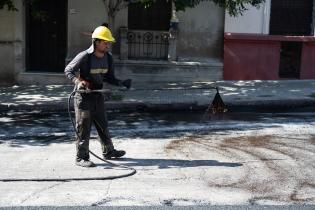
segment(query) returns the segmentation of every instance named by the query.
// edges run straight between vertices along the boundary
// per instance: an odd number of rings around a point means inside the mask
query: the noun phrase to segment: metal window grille
[[[128,32],[127,36],[128,42],[128,58],[131,59],[137,59],[160,60],[166,60],[168,56],[168,48],[169,44],[168,40],[169,34],[167,31],[137,31],[133,30]]]

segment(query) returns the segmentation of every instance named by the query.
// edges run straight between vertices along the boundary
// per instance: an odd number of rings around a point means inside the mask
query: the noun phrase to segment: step
[[[208,62],[179,62],[157,61],[146,61],[126,60],[128,61],[115,60],[115,71],[117,78],[125,79],[129,78],[136,82],[206,82],[222,80],[223,76],[223,63],[218,61]],[[71,84],[65,77],[62,69],[60,73],[38,72],[24,72],[19,74],[17,80],[20,85],[56,85]]]

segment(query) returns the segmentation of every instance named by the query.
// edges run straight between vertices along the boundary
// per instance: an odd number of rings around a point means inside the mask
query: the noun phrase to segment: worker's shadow
[[[214,160],[190,160],[168,159],[143,159],[125,158],[121,158],[118,163],[114,160],[110,160],[114,163],[117,164],[122,164],[129,167],[150,167],[150,169],[152,169],[151,167],[157,166],[158,169],[179,168],[198,167],[203,166],[224,167],[239,167],[243,165],[242,163],[222,162],[221,162]],[[96,164],[99,166],[105,166],[105,168],[112,168],[113,166],[108,163],[107,163]]]

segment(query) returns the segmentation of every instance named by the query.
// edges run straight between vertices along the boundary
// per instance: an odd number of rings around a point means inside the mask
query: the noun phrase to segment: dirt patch
[[[219,146],[215,144],[209,139],[205,139],[204,136],[196,135],[190,135],[192,136],[187,136],[180,139],[174,140],[170,142],[164,147],[165,151],[165,152],[170,153],[171,151],[178,152],[187,153],[183,151],[189,146],[194,145],[195,148],[201,147],[202,149],[206,148],[213,151],[218,154],[220,154],[227,157],[234,158],[236,154],[235,154],[231,151],[228,150],[228,148],[224,148]],[[188,156],[188,154],[185,155]]]
[[[308,198],[300,198],[299,195],[299,191],[303,189],[305,187],[307,187],[314,188],[315,186],[313,183],[305,182],[302,183],[298,186],[296,188],[293,192],[289,197],[291,201],[299,202],[303,202],[312,201],[314,200],[314,197]]]
[[[168,145],[165,146],[165,149],[168,150],[173,150],[181,148],[182,146],[187,144],[190,143],[200,143],[201,141],[198,136],[189,136],[185,137],[181,139],[171,141]]]
[[[265,136],[245,136],[241,137],[229,138],[225,139],[221,145],[222,147],[237,146],[243,146],[248,147],[246,146],[255,147],[264,147],[268,145],[271,142],[272,136],[268,135],[263,135]]]
[[[224,183],[224,184],[222,183],[218,184],[214,182],[210,182],[209,185],[209,187],[226,188],[239,188],[239,186],[241,186],[242,184],[242,186],[246,184],[247,180],[246,182],[246,179],[241,179],[243,180],[238,180],[237,182],[229,183]]]
[[[173,199],[163,200],[162,203],[163,206],[173,206],[184,205],[188,204],[190,205],[195,204],[199,205],[197,204],[203,203],[199,200],[189,199],[184,199],[178,198],[180,199]]]
[[[274,144],[273,139],[276,137],[269,135],[262,135],[258,136],[244,136],[228,138],[224,139],[222,143],[218,146],[224,149],[238,151],[248,155],[258,160],[266,167],[265,171],[269,171],[272,175],[272,179],[280,183],[285,175],[279,167],[277,163],[268,160],[274,160],[268,157],[263,153],[259,152],[255,149],[265,148],[264,149],[272,150],[278,153],[284,154],[284,152],[278,148],[274,148]],[[266,199],[269,200],[279,200],[275,192],[274,185],[272,182],[266,181],[269,179],[258,181],[252,181],[255,180],[251,177],[257,174],[256,167],[249,164],[247,167],[247,176],[240,179],[236,182],[225,186],[223,183],[221,186],[215,185],[218,187],[228,187],[240,189],[245,189],[257,196],[250,202],[256,203],[257,201]],[[289,198],[280,198],[282,201]]]
[[[167,151],[185,152],[188,146],[193,146],[197,151],[198,147],[207,148],[212,152],[228,157],[234,160],[240,161],[244,160],[244,165],[243,169],[246,175],[236,179],[220,181],[216,180],[208,180],[208,187],[242,189],[252,193],[253,197],[249,202],[254,204],[266,201],[303,203],[308,202],[313,202],[315,198],[305,195],[308,188],[314,188],[314,183],[305,183],[299,184],[299,182],[290,178],[296,176],[297,171],[290,169],[296,167],[305,167],[298,160],[300,156],[296,149],[300,146],[299,141],[290,141],[280,138],[276,135],[259,135],[228,137],[217,139],[209,138],[207,139],[203,136],[194,135],[171,141],[166,147]],[[283,194],[279,194],[279,188],[283,188],[287,191],[286,185],[289,185],[290,192]],[[257,175],[263,171],[267,176],[257,179]],[[173,201],[167,201],[163,204],[173,206]],[[311,144],[315,144],[315,136],[311,136]],[[292,184],[292,182],[297,182],[296,188]],[[301,149],[305,149],[303,146]]]
[[[276,201],[277,199],[277,201],[281,200],[281,197],[279,196],[260,196],[256,197],[256,196],[254,197],[250,199],[249,198],[249,203],[252,205],[257,205],[257,201],[266,200],[271,200]]]

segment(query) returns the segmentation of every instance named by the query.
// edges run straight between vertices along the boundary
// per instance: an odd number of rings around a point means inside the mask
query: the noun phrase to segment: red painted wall
[[[300,75],[300,79],[315,79],[315,42],[304,42],[303,44],[303,48],[301,58],[301,64]]]
[[[226,33],[224,37],[224,67],[223,78],[226,80],[279,80],[279,71],[280,55],[281,41],[292,41],[303,42],[301,59],[300,76],[301,79],[315,79],[315,37],[307,36],[309,37],[301,36],[277,36],[254,34],[236,34]]]

